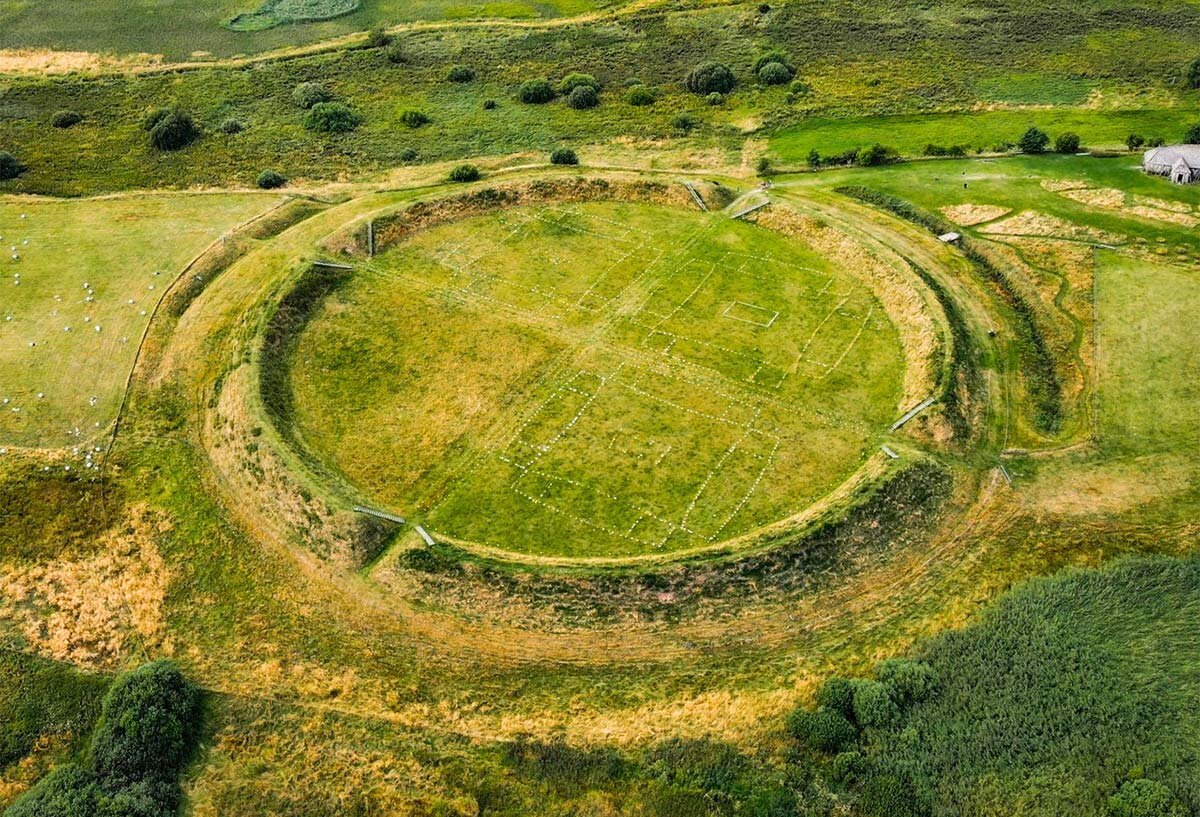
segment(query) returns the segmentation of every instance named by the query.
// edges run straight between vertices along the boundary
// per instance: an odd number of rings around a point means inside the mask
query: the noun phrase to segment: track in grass
[[[872,441],[894,417],[903,365],[899,337],[870,290],[794,240],[717,215],[690,214],[646,205],[606,203],[511,210],[431,229],[373,262],[322,305],[299,342],[291,365],[298,429],[306,443],[374,500],[450,538],[528,554],[580,557],[656,554],[712,545],[800,512],[862,464]]]

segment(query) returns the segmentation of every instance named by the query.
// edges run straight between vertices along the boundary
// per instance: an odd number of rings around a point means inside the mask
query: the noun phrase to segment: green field
[[[2,297],[0,304],[0,445],[54,448],[79,445],[93,439],[112,422],[144,331],[159,300],[187,262],[228,231],[279,201],[279,196],[251,193],[212,195],[146,195],[87,201],[59,201],[13,198],[0,200],[0,242],[4,243]]]
[[[713,544],[798,512],[832,488],[863,461],[865,447],[898,415],[900,351],[895,331],[869,289],[800,244],[724,217],[672,212],[646,206],[606,204],[519,210],[431,230],[372,262],[315,315],[296,350],[292,376],[301,436],[369,495],[404,516],[420,515],[431,530],[455,538],[533,554],[608,556],[667,552]]]

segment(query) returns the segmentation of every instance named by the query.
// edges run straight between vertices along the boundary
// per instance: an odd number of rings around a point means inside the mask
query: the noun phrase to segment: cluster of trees
[[[865,148],[854,148],[835,154],[824,156],[814,149],[808,154],[807,161],[808,165],[813,168],[845,166],[856,165],[866,167],[870,167],[893,163],[899,161],[900,157],[899,151],[892,147],[877,143]]]
[[[557,87],[545,78],[536,78],[525,81],[518,87],[517,98],[524,104],[546,104],[560,96],[564,97],[567,105],[575,110],[583,110],[597,107],[600,103],[601,84],[592,75],[580,72],[570,72],[558,83]]]
[[[4,817],[163,817],[177,812],[180,799],[179,775],[195,746],[200,716],[199,692],[171,662],[158,661],[143,666],[116,680],[103,699],[101,714],[83,762],[61,764],[9,807]]]

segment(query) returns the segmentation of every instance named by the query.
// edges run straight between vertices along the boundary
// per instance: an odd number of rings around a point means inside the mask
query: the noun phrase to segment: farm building
[[[1174,145],[1154,148],[1145,152],[1143,160],[1144,172],[1167,177],[1173,182],[1180,184],[1189,184],[1200,180],[1200,145]]]

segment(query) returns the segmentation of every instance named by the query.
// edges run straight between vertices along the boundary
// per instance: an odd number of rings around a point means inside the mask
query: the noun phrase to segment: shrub
[[[72,763],[67,763],[55,768],[7,809],[4,817],[87,817],[100,813],[98,803],[102,795],[92,773]]]
[[[878,680],[890,688],[897,701],[904,705],[921,702],[929,699],[938,692],[939,680],[933,669],[925,662],[901,658],[885,660],[875,669]]]
[[[593,76],[589,74],[577,72],[572,72],[564,77],[559,84],[558,93],[564,95],[570,95],[576,88],[585,87],[589,88],[598,93],[601,86]]]
[[[1134,151],[1142,147],[1145,143],[1145,139],[1141,135],[1135,134],[1131,134],[1126,138],[1125,143],[1130,151]]]
[[[526,80],[518,89],[518,99],[525,104],[542,104],[550,102],[555,96],[554,90],[549,81],[543,78]]]
[[[675,116],[672,120],[672,127],[676,130],[682,133],[688,133],[698,125],[698,121],[691,115],[687,113],[682,113]]]
[[[322,102],[315,105],[309,110],[304,119],[304,127],[310,131],[326,133],[338,133],[352,131],[362,123],[362,117],[342,103],[330,102]]]
[[[1200,88],[1200,57],[1190,63],[1185,73],[1185,86],[1190,89],[1195,89]]]
[[[684,85],[687,91],[700,95],[706,95],[714,92],[723,93],[728,93],[734,88],[736,81],[732,72],[728,67],[719,62],[709,61],[695,66],[687,75],[684,81]]]
[[[144,116],[141,122],[141,126],[145,131],[149,132],[158,124],[172,112],[169,108],[158,108],[150,111]]]
[[[382,27],[376,27],[369,30],[367,37],[367,46],[370,48],[381,48],[388,45],[391,41],[390,37]]]
[[[266,189],[273,189],[281,187],[286,183],[287,179],[281,174],[276,171],[268,169],[261,172],[257,178],[256,183],[259,188]]]
[[[823,160],[819,152],[814,147],[808,154],[806,160],[808,165],[813,168],[818,168],[823,164]]]
[[[1200,144],[1200,123],[1197,123],[1189,128],[1185,133],[1183,138],[1184,144]]]
[[[407,52],[400,42],[393,42],[387,48],[385,54],[388,61],[393,64],[405,64],[408,60]]]
[[[465,83],[473,81],[476,75],[474,70],[466,65],[456,64],[451,67],[447,74],[447,79],[452,82],[459,83]]]
[[[794,79],[790,86],[791,93],[798,95],[803,95],[811,92],[811,87],[807,82],[801,79]]]
[[[578,86],[571,91],[567,97],[567,105],[573,109],[580,110],[595,108],[600,104],[599,96],[596,90],[588,86]]]
[[[724,95],[714,91],[706,96],[705,101],[711,106],[718,106],[724,103],[725,99]]]
[[[24,168],[18,160],[11,154],[0,150],[0,181],[15,179],[24,171]]]
[[[294,88],[292,94],[292,101],[297,107],[307,110],[312,108],[319,103],[328,102],[333,99],[333,95],[322,84],[315,82],[302,82]]]
[[[846,679],[837,677],[831,677],[824,682],[817,692],[816,700],[819,707],[838,712],[848,718],[853,717],[853,704],[854,686],[852,682]],[[810,153],[810,162],[813,157]]]
[[[579,163],[577,155],[574,150],[567,148],[557,148],[550,154],[550,163],[557,165],[576,165]]]
[[[1077,134],[1070,132],[1059,134],[1055,141],[1055,151],[1061,154],[1073,154],[1079,151],[1081,142],[1080,138]]]
[[[814,750],[829,753],[838,752],[853,744],[857,738],[857,732],[852,724],[841,713],[828,709],[809,710],[798,706],[789,716],[787,722],[787,729],[796,740]]]
[[[1108,811],[1111,817],[1185,817],[1189,812],[1165,785],[1154,780],[1142,778],[1128,781],[1122,784],[1117,792],[1108,799]]]
[[[762,84],[771,86],[782,85],[790,81],[793,77],[793,72],[783,65],[776,62],[765,64],[757,73],[758,79]]]
[[[200,133],[192,118],[188,113],[180,111],[169,111],[166,115],[160,118],[150,130],[150,142],[155,149],[166,151],[179,150],[189,145],[199,137]]]
[[[765,156],[758,159],[756,165],[756,172],[758,176],[763,177],[772,175],[774,171],[773,167],[769,159]]]
[[[399,160],[406,163],[410,163],[415,161],[418,159],[419,155],[418,151],[413,148],[409,147],[401,150],[398,154]]]
[[[199,713],[199,694],[173,663],[155,660],[116,680],[106,695],[91,744],[91,761],[98,780],[108,789],[144,781],[173,781],[182,767],[198,725]]]
[[[63,110],[53,114],[50,120],[50,124],[55,128],[66,129],[80,123],[83,119],[82,115],[74,111]]]
[[[1048,135],[1037,127],[1030,127],[1022,136],[1018,141],[1017,145],[1025,154],[1040,154],[1045,152],[1049,145],[1050,141]]]
[[[833,779],[838,782],[845,783],[851,783],[858,779],[870,768],[866,758],[860,751],[854,750],[838,753],[833,759],[830,771]]]
[[[870,167],[893,163],[899,160],[899,154],[897,149],[877,143],[859,152],[856,158],[856,163],[862,166]]]
[[[1165,138],[1157,136],[1156,137],[1152,137],[1146,141],[1146,146],[1152,148],[1161,147],[1165,145]]]
[[[431,120],[425,113],[415,110],[404,110],[400,116],[400,121],[409,128],[415,129],[429,123]]]
[[[946,146],[929,143],[924,147],[923,152],[925,156],[942,157],[962,157],[966,155],[968,148],[964,145],[956,145]]]
[[[794,69],[787,55],[778,50],[773,50],[764,53],[757,58],[753,66],[753,71],[756,75],[766,66],[770,64],[777,64],[781,65],[790,72],[794,74]]]
[[[223,134],[232,135],[242,132],[245,128],[242,122],[235,118],[227,118],[221,122],[219,128]]]
[[[625,101],[629,104],[635,106],[646,106],[654,104],[656,100],[655,94],[649,88],[639,85],[629,89],[625,95]]]
[[[470,164],[461,164],[452,169],[449,175],[449,179],[454,182],[470,182],[475,181],[481,178],[481,172],[477,166]]]
[[[863,788],[859,803],[862,813],[871,817],[922,817],[929,813],[929,809],[917,796],[910,783],[892,775],[878,775],[869,779]]]
[[[894,724],[899,718],[900,713],[890,688],[885,684],[871,680],[859,680],[854,685],[853,706],[855,719],[862,727],[884,727]]]
[[[492,99],[488,99],[484,101],[482,106],[484,110],[493,110],[497,108],[497,104],[496,100]]]

